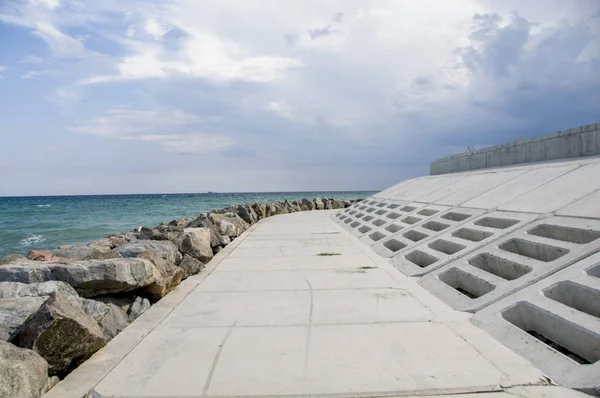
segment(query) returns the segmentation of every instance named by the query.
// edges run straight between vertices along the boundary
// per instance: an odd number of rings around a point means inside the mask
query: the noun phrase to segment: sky
[[[484,147],[600,121],[600,3],[596,0],[286,0],[0,0],[0,195],[22,195],[343,190],[381,190],[404,179],[426,175],[432,160],[466,151],[466,147]]]

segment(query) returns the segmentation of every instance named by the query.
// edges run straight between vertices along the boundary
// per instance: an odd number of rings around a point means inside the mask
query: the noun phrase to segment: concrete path
[[[542,374],[523,359],[494,340],[469,322],[469,315],[454,311],[422,289],[415,281],[406,277],[330,220],[331,211],[319,211],[277,216],[263,220],[230,245],[215,260],[211,274],[191,278],[155,306],[50,393],[48,397],[81,396],[81,391],[93,388],[93,397],[117,397],[290,396],[368,396],[431,395],[482,392],[474,398],[519,396],[576,397],[579,393],[548,386]]]

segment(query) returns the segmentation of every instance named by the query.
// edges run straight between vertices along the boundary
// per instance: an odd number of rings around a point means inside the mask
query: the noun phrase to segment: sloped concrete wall
[[[523,140],[439,159],[431,163],[430,174],[434,175],[496,167],[525,163],[537,162],[561,159],[600,155],[600,122],[554,133]]]

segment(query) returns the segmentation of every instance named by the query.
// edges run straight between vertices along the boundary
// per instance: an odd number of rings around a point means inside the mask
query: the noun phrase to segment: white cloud
[[[156,20],[152,18],[147,20],[144,26],[144,29],[147,34],[153,37],[157,40],[161,40],[165,34],[169,32],[170,29],[166,26],[156,21]]]
[[[44,6],[49,9],[52,10],[58,8],[61,4],[60,0],[30,0],[30,3],[34,4],[38,4]]]
[[[5,67],[1,65],[0,64],[0,78],[4,78],[4,77],[1,73],[2,72],[7,69],[5,68],[7,67]]]
[[[169,151],[184,155],[197,154],[206,154],[220,151],[231,148],[235,145],[235,141],[229,137],[221,135],[194,133],[195,134],[181,135],[182,136],[169,137],[161,141],[163,147]]]
[[[39,72],[35,71],[30,71],[20,77],[23,79],[31,79],[39,75]]]

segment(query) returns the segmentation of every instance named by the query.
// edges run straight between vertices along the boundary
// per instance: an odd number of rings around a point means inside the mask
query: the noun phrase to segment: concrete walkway
[[[454,311],[422,289],[415,281],[406,277],[329,219],[331,211],[297,213],[264,219],[231,244],[213,261],[211,274],[192,277],[154,307],[51,392],[48,397],[79,396],[93,387],[93,397],[131,397],[274,396],[324,395],[355,396],[440,395],[454,393],[489,392],[473,398],[518,396],[577,397],[579,393],[548,386],[542,374],[526,361],[494,340],[469,322],[470,315]]]

